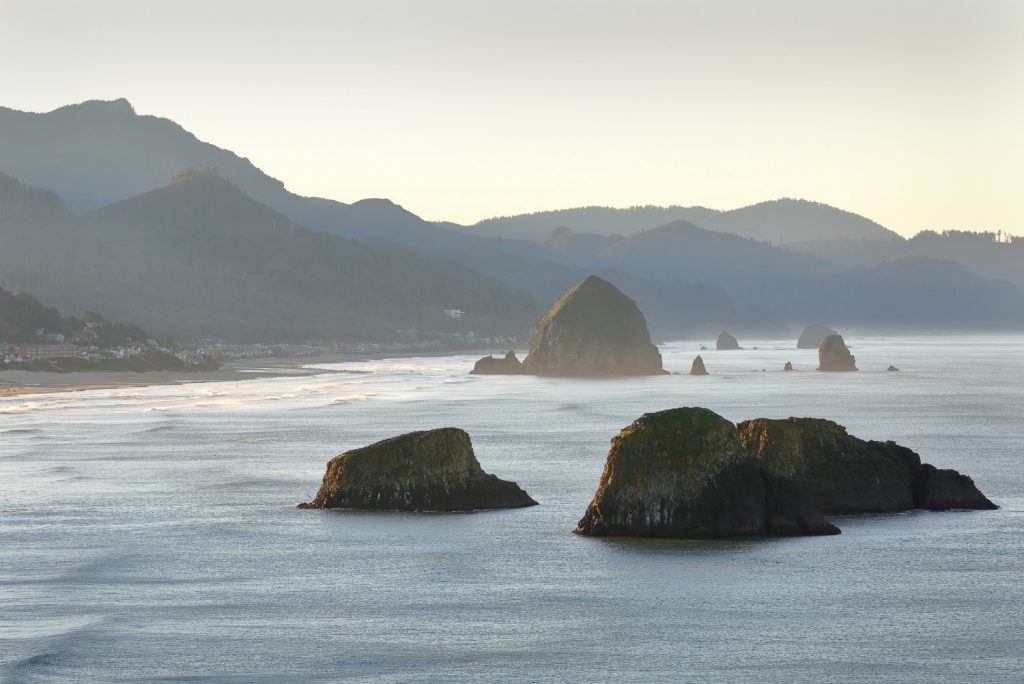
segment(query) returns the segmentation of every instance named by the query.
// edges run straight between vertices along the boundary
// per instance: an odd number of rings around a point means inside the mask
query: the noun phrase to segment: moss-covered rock
[[[841,335],[833,334],[826,337],[819,347],[819,371],[837,372],[850,371],[856,371],[855,358],[850,352]]]
[[[595,276],[589,276],[562,296],[538,322],[528,355],[523,364],[526,372],[539,375],[564,376],[636,375],[664,374],[660,351],[651,341],[645,319],[635,302],[610,283]]]
[[[456,428],[442,428],[433,430],[414,432],[391,438],[338,455],[329,462],[320,490],[312,502],[300,504],[299,508],[327,508],[393,510],[452,511],[523,507],[537,504],[516,483],[505,481],[484,472],[476,459],[468,433]]]
[[[692,538],[838,533],[800,493],[793,483],[769,471],[741,445],[735,425],[709,410],[701,408],[680,408],[643,415],[614,437],[595,496],[575,531],[579,534],[601,536],[632,536]]]
[[[812,324],[805,327],[798,338],[797,345],[797,349],[818,349],[825,338],[837,332],[827,326],[816,324]]]
[[[741,349],[737,339],[734,336],[727,332],[721,332],[716,341],[716,350],[737,350]]]
[[[843,426],[828,420],[812,418],[762,419],[739,423],[739,437],[742,444],[760,458],[768,468],[794,480],[816,506],[827,513],[850,513],[900,511],[916,508],[942,509],[949,508],[995,508],[976,488],[970,478],[951,471],[939,471],[927,464],[923,465],[917,453],[892,442],[865,441],[848,434]]]
[[[510,350],[501,358],[496,358],[491,355],[482,358],[476,362],[471,374],[515,375],[524,373],[523,365],[517,357],[514,351]]]
[[[699,354],[692,363],[690,373],[691,375],[704,376],[709,375],[702,357]]]

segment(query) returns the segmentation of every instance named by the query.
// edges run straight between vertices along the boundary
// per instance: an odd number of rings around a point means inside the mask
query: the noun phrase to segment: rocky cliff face
[[[458,428],[443,428],[405,434],[341,454],[330,461],[320,489],[311,503],[300,504],[300,508],[323,508],[399,510],[452,511],[522,507],[537,504],[517,484],[500,479],[483,471],[474,454],[469,435]]]
[[[819,347],[819,371],[839,372],[848,371],[856,371],[855,358],[850,352],[841,335],[834,334],[826,337]]]
[[[538,322],[528,355],[523,364],[526,372],[540,375],[563,376],[644,375],[664,373],[660,352],[651,341],[644,317],[634,301],[622,293],[613,285],[595,276],[590,276],[561,297]]]
[[[818,349],[826,337],[838,333],[827,326],[815,324],[812,324],[805,327],[798,338],[797,345],[797,349]]]
[[[514,351],[509,350],[503,358],[496,358],[491,355],[482,358],[476,362],[471,374],[515,375],[524,373],[523,365],[518,359]]]
[[[923,508],[935,510],[954,508],[996,508],[977,489],[970,478],[948,470],[939,470],[922,463],[917,453],[891,442],[865,441],[848,434],[844,427],[828,420],[809,418],[791,418],[783,420],[759,419],[739,423],[740,443],[761,459],[768,468],[795,481],[817,507],[827,513],[887,512]]]
[[[575,531],[579,534],[601,536],[634,536],[691,538],[838,533],[800,492],[794,483],[771,472],[742,446],[735,426],[717,414],[703,408],[681,408],[643,415],[613,438],[596,494]]]
[[[741,348],[736,338],[727,332],[722,332],[716,340],[716,350],[738,350]]]

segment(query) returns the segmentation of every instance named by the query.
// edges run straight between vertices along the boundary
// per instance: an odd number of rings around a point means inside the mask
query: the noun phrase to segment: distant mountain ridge
[[[784,198],[726,211],[697,207],[671,206],[667,207],[647,206],[618,209],[607,207],[585,207],[487,219],[469,227],[474,234],[533,240],[546,240],[558,229],[564,227],[579,233],[626,236],[673,222],[683,220],[705,229],[732,234],[774,244],[780,244],[826,238],[833,239],[898,241],[904,239],[894,232],[867,218],[824,204],[803,200]]]

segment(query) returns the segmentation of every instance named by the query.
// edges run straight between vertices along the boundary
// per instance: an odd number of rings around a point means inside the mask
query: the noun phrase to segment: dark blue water
[[[796,351],[791,342],[745,341],[761,350],[704,353],[711,377],[672,376],[599,381],[467,376],[471,357],[404,359],[342,366],[367,373],[0,398],[0,681],[133,681],[144,680],[397,682],[450,681],[1006,682],[1024,679],[1024,337],[950,338],[851,338],[861,373],[818,374],[813,351]],[[840,537],[718,542],[607,540],[575,537],[570,532],[592,497],[611,436],[643,412],[687,405],[707,406],[731,419],[807,415],[833,418],[863,438],[893,439],[918,451],[927,462],[967,472],[1002,509],[994,512],[904,514],[839,518]],[[331,455],[402,432],[448,425],[469,430],[484,469],[519,483],[543,505],[521,510],[450,515],[300,511],[293,506],[312,497]],[[668,368],[687,372],[695,344],[664,347]],[[790,359],[798,372],[780,371]]]

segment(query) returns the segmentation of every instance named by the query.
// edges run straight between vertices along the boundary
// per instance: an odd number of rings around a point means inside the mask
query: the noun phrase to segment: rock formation
[[[784,371],[792,371],[794,370],[791,362],[787,361],[784,366]]]
[[[887,369],[888,372],[898,372],[899,370],[898,368],[893,365],[889,365]]]
[[[829,420],[810,418],[790,418],[784,420],[758,419],[739,423],[739,438],[742,445],[757,455],[769,469],[794,480],[815,506],[827,513],[885,512],[924,508],[934,510],[954,508],[990,509],[995,507],[975,486],[970,478],[950,470],[939,470],[922,463],[917,453],[891,442],[865,441],[848,434],[844,427]]]
[[[819,348],[819,371],[839,372],[844,371],[856,371],[855,358],[848,349],[841,335],[833,334],[826,337],[822,342]]]
[[[679,408],[643,415],[613,438],[596,494],[574,532],[585,535],[697,538],[838,533],[801,493],[795,483],[770,471],[741,445],[735,425],[709,410],[701,408]]]
[[[727,332],[722,332],[717,339],[716,344],[716,350],[739,350],[741,348],[736,338]]]
[[[312,502],[300,504],[300,508],[326,508],[392,510],[455,511],[523,507],[537,504],[515,483],[502,480],[483,471],[474,454],[469,435],[458,428],[443,428],[426,431],[414,432],[384,440],[337,456],[328,463],[321,487]]]
[[[524,374],[523,365],[518,359],[514,351],[509,350],[503,358],[495,358],[491,355],[482,358],[476,362],[470,374],[488,374],[509,375]]]
[[[798,338],[797,345],[797,349],[818,349],[825,338],[838,333],[825,325],[812,324],[805,327]]]
[[[525,371],[532,374],[554,376],[650,375],[664,373],[660,352],[651,341],[645,319],[634,301],[622,293],[612,284],[595,276],[589,276],[562,296],[538,322],[528,355],[523,364]]]
[[[704,376],[709,375],[708,371],[707,371],[702,357],[699,354],[694,360],[692,364],[690,374],[693,375]]]

